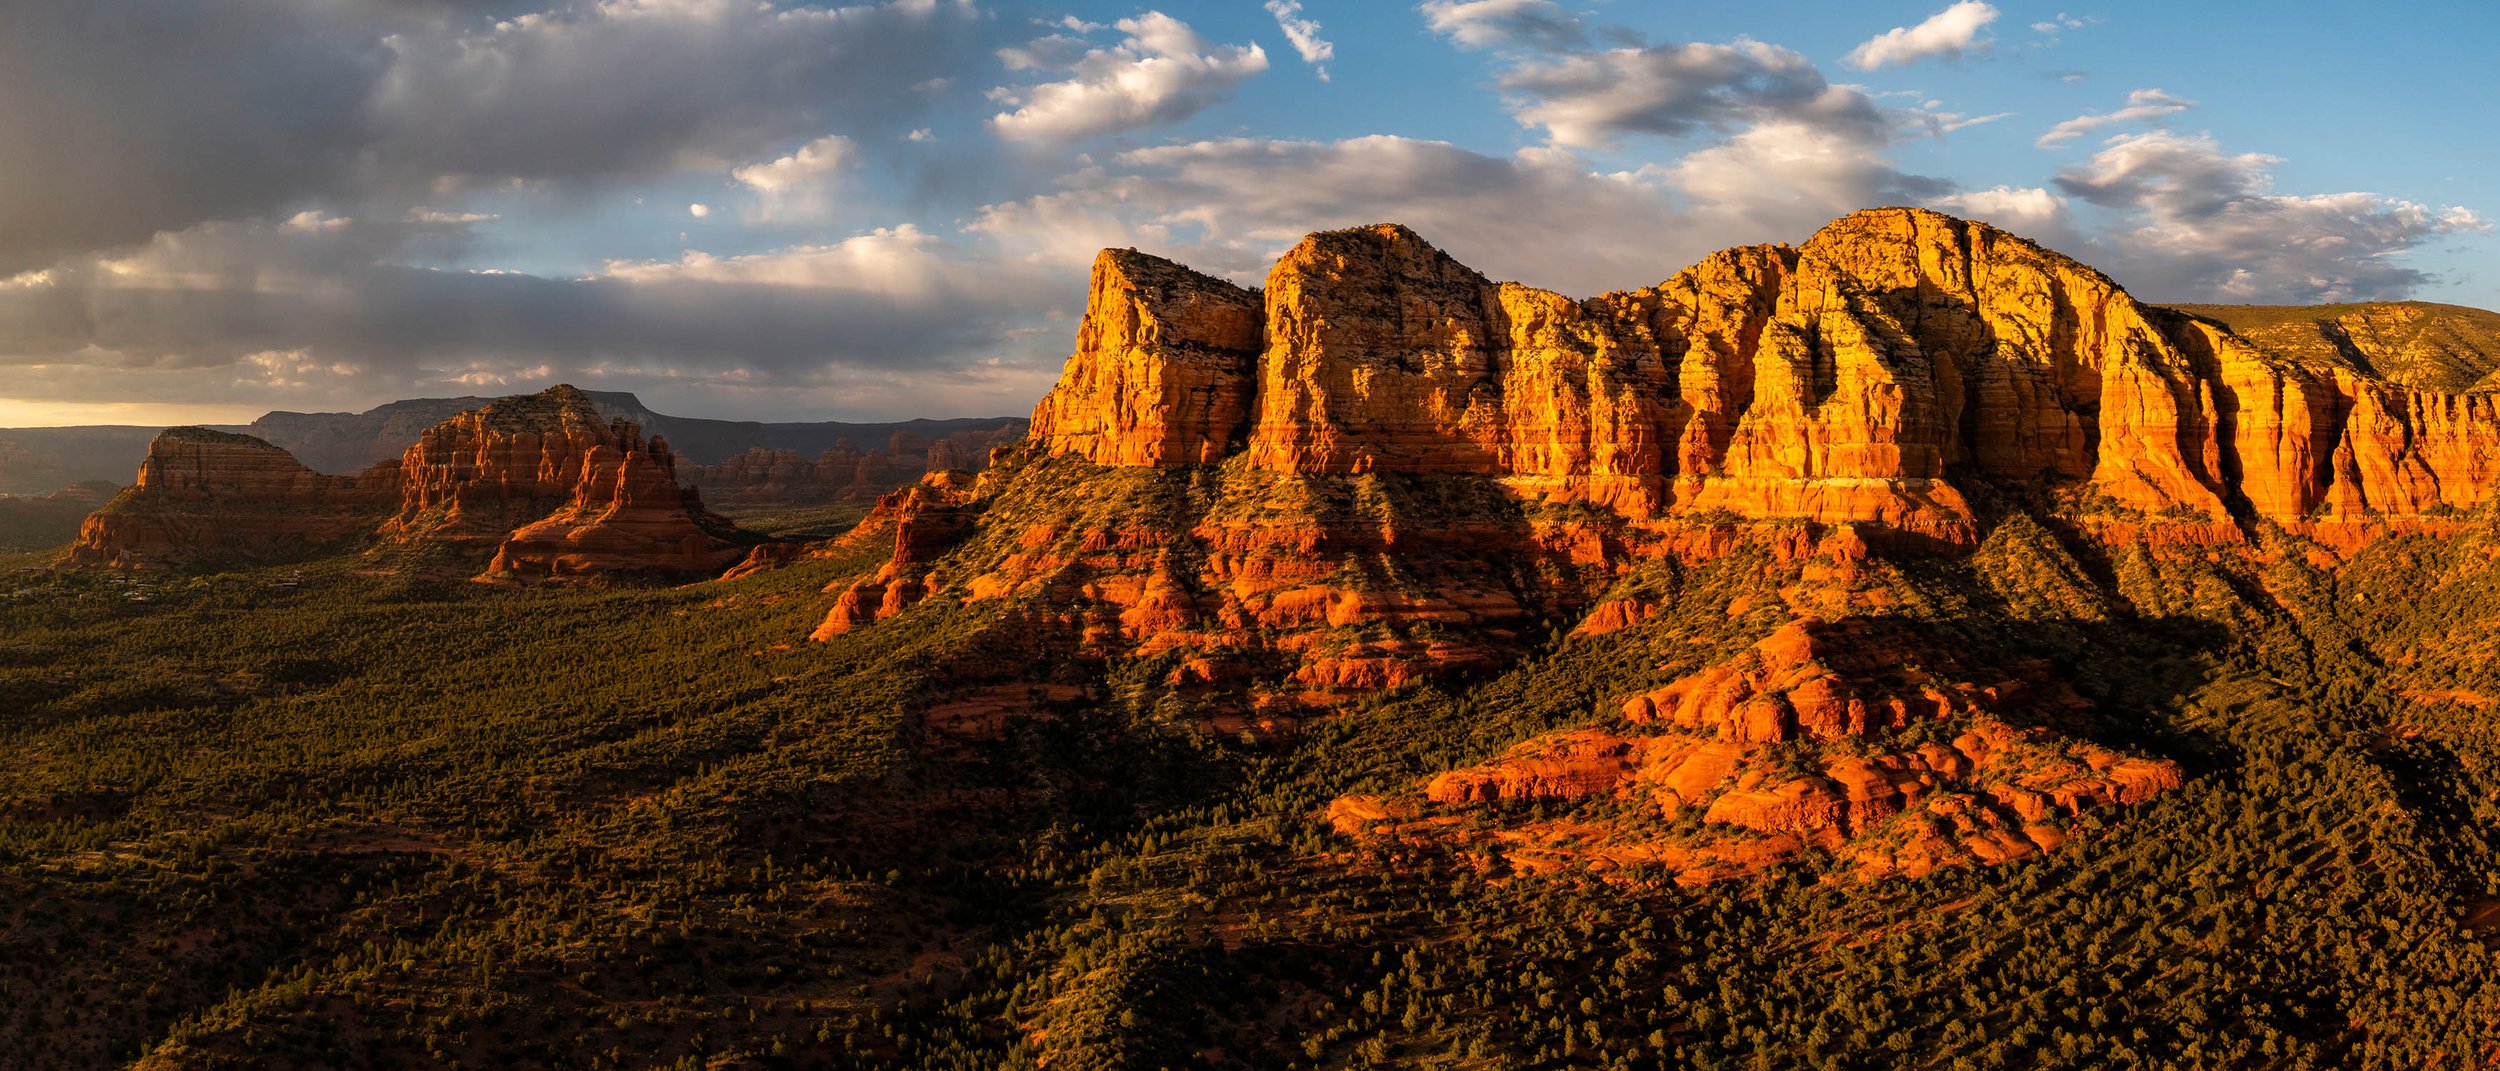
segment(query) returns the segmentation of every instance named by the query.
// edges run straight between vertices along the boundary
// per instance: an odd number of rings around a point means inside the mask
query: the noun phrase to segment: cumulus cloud
[[[770,161],[733,168],[730,176],[756,192],[759,200],[758,217],[767,220],[790,221],[819,221],[829,218],[832,209],[831,193],[840,176],[855,163],[856,145],[849,139],[839,135],[828,135],[811,141],[789,154]]]
[[[2030,27],[2036,33],[2054,38],[2065,31],[2085,28],[2101,21],[2098,16],[2077,16],[2061,11],[2052,18],[2033,22]]]
[[[129,242],[207,221],[291,212],[308,202],[377,202],[391,215],[465,184],[519,180],[579,184],[725,167],[816,131],[837,113],[855,135],[908,129],[930,97],[891,91],[964,68],[986,53],[989,21],[962,0],[892,0],[849,7],[778,7],[739,0],[605,0],[483,22],[429,5],[290,0],[184,0],[136,5],[67,0],[16,0],[0,9],[0,145],[0,271],[38,266],[58,256]]]
[[[1810,133],[1741,142],[1743,156],[1682,170],[1597,171],[1568,149],[1532,148],[1509,157],[1483,154],[1443,142],[1377,135],[1332,142],[1236,138],[1132,150],[1067,179],[1061,192],[990,205],[971,226],[998,242],[1003,255],[1080,263],[1098,247],[1135,245],[1255,285],[1275,257],[1309,231],[1382,222],[1404,222],[1473,267],[1493,275],[1581,295],[1654,284],[1720,247],[1769,240],[1800,240],[1833,216],[1868,203],[1857,183],[1888,183],[1890,174],[1859,171],[1823,177],[1823,188],[1799,190],[1780,177],[1744,183],[1741,169],[1791,152],[1799,174],[1813,171],[1803,155],[1817,151]]]
[[[1845,63],[1860,70],[1872,71],[1888,65],[1906,66],[1930,59],[1957,59],[1972,51],[1988,48],[1988,42],[1979,36],[2000,14],[1993,5],[1977,0],[1961,0],[1912,27],[1897,27],[1859,44],[1843,59]]]
[[[1928,206],[1968,219],[1984,222],[2071,255],[2083,255],[2084,240],[2076,230],[2065,199],[2045,187],[2016,187],[2000,185],[1984,190],[1961,191],[1928,199]]]
[[[1793,51],[1748,39],[1729,44],[1691,43],[1568,53],[1521,59],[1497,83],[1523,124],[1543,127],[1556,145],[1604,148],[1625,134],[1676,136],[1737,130],[1748,124],[1771,122],[1810,126],[1852,143],[1881,143],[1889,137],[1889,121],[1865,92],[1830,84],[1813,64]]]
[[[1221,101],[1234,86],[1269,67],[1260,46],[1212,46],[1182,21],[1156,11],[1113,24],[1126,37],[1117,45],[1073,56],[1057,34],[1000,53],[1010,69],[1067,73],[1066,80],[992,90],[992,98],[1014,109],[997,114],[989,122],[1000,135],[1014,140],[1070,139],[1181,121]]]
[[[1464,47],[1480,49],[1524,49],[1567,50],[1587,45],[1589,35],[1579,20],[1550,0],[1429,0],[1420,7],[1429,28]]]
[[[2272,170],[2282,159],[2260,153],[2228,154],[2213,138],[2157,131],[2117,137],[2089,160],[2063,171],[2054,180],[2059,191],[2111,213],[2115,221],[2103,241],[2105,266],[2133,289],[2162,299],[2273,303],[2302,303],[2396,298],[2433,280],[2427,274],[2402,262],[2401,256],[2447,235],[2488,229],[2485,222],[2466,208],[2437,208],[2374,193],[2352,192],[2301,196],[2272,193]]]
[[[1302,17],[1302,5],[1296,0],[1268,0],[1265,6],[1304,62],[1313,66],[1320,81],[1328,80],[1326,63],[1333,58],[1334,44],[1320,36],[1322,28],[1317,21]]]
[[[926,101],[892,89],[953,71],[977,53],[977,13],[968,3],[904,0],[850,7],[775,7],[746,0],[609,0],[512,17],[469,31],[390,35],[381,41],[390,61],[366,106],[381,135],[366,151],[384,169],[425,175],[561,179],[723,168],[795,135],[824,130],[833,116],[855,135],[908,129]]]
[[[2058,123],[2035,141],[2038,147],[2048,149],[2109,126],[2158,120],[2193,109],[2195,102],[2176,97],[2158,88],[2147,88],[2131,91],[2126,106],[2110,112],[2078,116]]]

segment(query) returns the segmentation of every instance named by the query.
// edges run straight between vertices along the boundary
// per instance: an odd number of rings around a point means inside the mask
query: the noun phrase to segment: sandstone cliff
[[[1159,466],[1213,463],[1237,450],[1251,411],[1253,369],[1260,347],[1260,308],[1257,294],[1135,250],[1104,250],[1095,261],[1087,310],[1078,333],[1079,358],[1070,361],[1059,383],[1034,412],[1029,438],[1050,452],[1075,454],[1101,464]]]
[[[403,456],[400,509],[379,530],[386,542],[447,548],[460,556],[485,559],[488,576],[573,577],[614,573],[711,574],[725,568],[744,552],[729,536],[732,526],[704,510],[696,493],[678,487],[675,456],[660,439],[645,440],[632,422],[603,419],[587,394],[561,384],[535,395],[510,397],[455,416],[425,431]]]
[[[134,485],[88,518],[69,563],[124,568],[154,568],[277,560],[376,536],[383,548],[442,549],[465,568],[483,565],[487,577],[575,577],[622,574],[715,575],[745,552],[733,525],[703,509],[698,494],[678,486],[673,452],[629,422],[602,420],[587,395],[563,385],[536,395],[508,398],[452,417],[425,431],[401,458],[354,477],[326,476],[306,468],[285,451],[255,438],[197,428],[175,428],[159,436]]]
[[[628,423],[616,428],[615,443],[594,446],[581,460],[581,473],[566,503],[548,516],[512,531],[501,543],[487,569],[487,575],[554,578],[644,573],[685,576],[716,574],[746,554],[731,523],[704,510],[698,493],[677,484],[674,456],[663,439],[642,440],[638,429]]]
[[[1280,260],[1256,295],[1140,253],[1108,252],[1096,264],[1092,304],[1065,376],[1035,413],[1036,448],[1113,465],[1195,465],[1240,455],[1253,467],[1294,474],[1389,472],[1494,476],[1523,498],[1602,504],[1632,518],[1714,515],[1861,524],[1919,539],[1966,544],[1974,535],[1962,480],[2075,481],[2108,517],[2273,523],[2349,542],[2357,531],[2476,504],[2493,478],[2494,409],[2486,395],[2440,393],[2459,375],[2382,377],[2371,362],[2316,360],[2293,346],[2253,344],[2216,323],[2141,304],[2101,273],[1989,226],[1914,209],[1876,209],[1839,219],[1800,247],[1763,246],[1722,252],[1654,288],[1581,300],[1481,277],[1399,226],[1316,233]],[[2456,356],[2456,330],[2415,331],[2413,346]]]
[[[159,433],[139,469],[135,483],[86,518],[68,560],[74,564],[129,569],[155,569],[270,562],[300,556],[369,535],[398,497],[398,467],[386,462],[359,476],[329,476],[311,471],[282,450],[256,438],[184,426]]]
[[[1817,851],[1834,853],[1866,876],[1926,873],[1942,866],[2001,862],[2058,846],[2064,821],[2087,810],[2139,803],[2183,783],[2176,762],[2128,756],[2060,735],[2054,728],[2089,706],[2039,661],[1999,665],[1936,645],[1896,620],[1808,621],[1790,623],[1735,657],[1625,702],[1616,728],[1590,728],[1535,737],[1485,763],[1433,776],[1416,797],[1339,800],[1330,819],[1343,833],[1457,847],[1506,844],[1514,857],[1608,871],[1647,864],[1694,884]],[[1606,797],[1669,822],[1688,811],[1701,817],[1697,830],[1635,821],[1468,823],[1416,821],[1433,809],[1462,812],[1494,803]]]

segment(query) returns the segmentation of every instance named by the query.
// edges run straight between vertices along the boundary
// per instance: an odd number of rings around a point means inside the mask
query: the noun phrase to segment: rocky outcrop
[[[398,466],[385,463],[357,477],[329,476],[311,471],[283,450],[252,437],[183,426],[158,434],[132,485],[86,518],[68,558],[72,564],[123,569],[163,569],[265,563],[300,557],[369,536],[398,498]]]
[[[645,440],[631,421],[602,419],[590,397],[566,385],[536,394],[504,398],[429,428],[403,456],[400,509],[379,530],[387,542],[445,548],[459,557],[486,560],[486,576],[551,578],[617,574],[703,575],[717,573],[741,557],[745,549],[729,539],[733,526],[703,510],[698,496],[677,486],[674,455],[660,439]]]
[[[747,554],[731,523],[704,510],[698,492],[677,485],[674,458],[664,439],[644,440],[630,423],[617,430],[616,443],[594,446],[582,460],[581,473],[566,504],[550,515],[509,533],[486,570],[488,576],[556,578],[644,573],[681,576],[717,574]]]
[[[931,586],[923,574],[970,526],[974,516],[968,507],[976,500],[971,484],[952,472],[932,473],[923,483],[884,495],[866,520],[837,543],[855,545],[890,537],[891,555],[876,575],[843,585],[832,609],[810,638],[821,641],[838,636],[904,610],[924,596]]]
[[[2487,382],[2500,368],[2500,312],[2411,300],[2318,306],[2172,305],[2173,309],[2219,323],[2258,348],[2315,368],[2339,367],[2410,390],[2456,393],[2497,385]]]
[[[1036,412],[1037,448],[1116,465],[1202,464],[1241,453],[1253,467],[1295,474],[1413,473],[1494,477],[1524,498],[1599,504],[1634,519],[1718,516],[1847,524],[1948,544],[1969,544],[1974,528],[1957,472],[2014,483],[2071,480],[2110,518],[2154,517],[2202,525],[2263,520],[2332,537],[2479,503],[2494,477],[2490,440],[2500,433],[2488,395],[2442,393],[2478,367],[2458,330],[2417,329],[2386,364],[2419,370],[2388,379],[2358,343],[2347,360],[2240,337],[2218,323],[2139,303],[2101,273],[2000,230],[1916,209],[1874,209],[1837,220],[1800,247],[1756,246],[1717,254],[1656,287],[1581,300],[1481,277],[1400,226],[1317,233],[1280,259],[1258,295],[1133,252],[1108,252],[1096,263],[1093,302],[1066,376]]]
[[[505,398],[456,415],[427,429],[402,456],[403,492],[399,510],[380,530],[387,540],[442,546],[482,558],[490,556],[514,529],[533,523],[568,504],[587,475],[592,452],[605,448],[613,454],[631,425],[604,420],[586,395],[570,386],[558,386],[537,394]]]
[[[1935,644],[1903,622],[1795,621],[1731,659],[1625,702],[1618,727],[1586,728],[1532,738],[1485,763],[1438,774],[1421,787],[1420,799],[1363,797],[1330,809],[1330,822],[1343,833],[1460,847],[1493,840],[1609,872],[1633,861],[1664,866],[1686,883],[1703,882],[1818,851],[1836,854],[1864,875],[1923,874],[1940,866],[2002,862],[2058,846],[2063,820],[2089,810],[2135,804],[2182,784],[2179,766],[2165,759],[2131,757],[2059,734],[2059,727],[2089,706],[2040,662],[1987,667]],[[1430,813],[1529,801],[1570,801],[1613,797],[1619,818],[1446,823],[1430,820]],[[1698,832],[1675,832],[1675,818],[1698,812]]]
[[[486,577],[574,578],[630,574],[681,576],[716,574],[747,553],[733,525],[703,509],[699,495],[676,484],[674,453],[658,438],[646,440],[632,422],[603,420],[583,393],[563,385],[535,395],[506,398],[428,428],[401,458],[356,477],[326,476],[306,468],[285,451],[249,436],[182,427],[159,435],[133,486],[87,519],[71,564],[134,568],[265,562],[372,538],[383,548],[443,550],[464,567],[483,566]]]
[[[1094,263],[1087,311],[1079,329],[1076,351],[1058,384],[1033,413],[1030,438],[1046,452],[1077,454],[1102,465],[1166,466],[1215,463],[1236,450],[1251,416],[1254,364],[1261,348],[1259,295],[1162,259],[1129,250],[1104,250]]]

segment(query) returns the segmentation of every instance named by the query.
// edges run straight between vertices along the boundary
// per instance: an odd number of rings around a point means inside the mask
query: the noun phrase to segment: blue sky
[[[1021,413],[1048,387],[1069,347],[1093,250],[1132,244],[1247,283],[1305,231],[1389,219],[1408,223],[1480,270],[1581,295],[1656,282],[1725,245],[1804,239],[1829,218],[1871,204],[1917,203],[1991,221],[2079,257],[2151,300],[2292,302],[2407,297],[2500,307],[2494,259],[2500,152],[2476,123],[2498,80],[2484,56],[2500,14],[2489,2],[2409,5],[2390,17],[2329,5],[1918,3],[1631,4],[1533,0],[1065,5],[925,0],[830,6],[738,0],[241,0],[133,5],[27,0],[1,9],[0,305],[0,425],[247,419],[266,409],[362,408],[398,397],[528,390],[556,381],[637,392],[662,411],[776,420]]]

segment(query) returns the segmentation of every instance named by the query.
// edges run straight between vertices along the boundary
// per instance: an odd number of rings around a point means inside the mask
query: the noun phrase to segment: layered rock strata
[[[512,531],[500,544],[486,571],[487,575],[550,578],[646,573],[665,575],[708,575],[718,573],[746,554],[731,523],[704,510],[698,492],[677,485],[674,456],[662,438],[645,439],[628,423],[617,430],[616,443],[593,446],[581,460],[581,472],[566,503],[550,515]]]
[[[2252,343],[2217,323],[2138,303],[2104,275],[2005,232],[1920,209],[1874,209],[1837,220],[1800,247],[1756,246],[1721,252],[1658,286],[1582,300],[1481,277],[1399,226],[1316,233],[1286,255],[1255,293],[1142,254],[1114,251],[1097,260],[1090,311],[1065,375],[1033,418],[1037,448],[1112,465],[1204,464],[1242,455],[1250,466],[1290,474],[1412,473],[1496,476],[1523,497],[1602,504],[1632,518],[1709,515],[1863,524],[1922,538],[1968,543],[1972,517],[1958,479],[2072,480],[2110,516],[2270,522],[2349,541],[2353,527],[2422,517],[2479,503],[2500,467],[2500,420],[2489,395],[2442,393]]]
[[[306,468],[285,451],[252,437],[192,428],[172,429],[157,438],[134,486],[88,518],[71,563],[131,569],[271,561],[364,538],[392,546],[447,549],[455,561],[484,566],[486,576],[557,578],[623,574],[706,575],[718,573],[745,553],[732,525],[703,509],[699,495],[677,485],[674,456],[663,440],[645,438],[632,422],[604,420],[584,393],[563,385],[535,395],[509,398],[455,416],[427,430],[398,462],[385,463],[357,477],[325,476]]]
[[[2090,707],[2040,662],[2021,662],[1989,670],[1921,639],[1916,630],[1864,620],[1806,621],[1780,629],[1737,657],[1625,702],[1615,727],[1588,728],[1533,738],[1486,763],[1439,774],[1406,798],[1352,797],[1333,806],[1331,820],[1344,833],[1458,847],[1504,844],[1548,865],[1578,864],[1609,872],[1648,863],[1692,884],[1819,851],[1837,854],[1866,876],[1926,873],[1940,866],[2000,862],[2058,846],[2064,820],[2089,810],[2139,803],[2183,783],[2175,762],[2128,756],[2059,734],[2056,727]],[[1493,804],[1609,797],[1656,816],[1658,823],[1558,824],[1530,820],[1505,826],[1425,820],[1435,810],[1456,814]],[[1701,816],[1697,832],[1677,832],[1672,823],[1687,812]]]
[[[152,443],[132,485],[85,519],[68,560],[77,565],[143,570],[280,561],[367,536],[398,500],[398,466],[386,462],[358,476],[328,476],[302,466],[289,453],[254,437],[181,426],[160,433]]]

